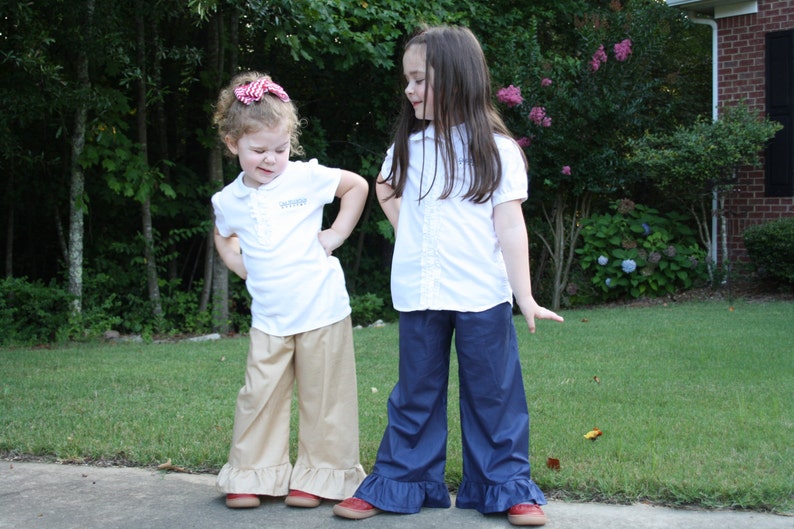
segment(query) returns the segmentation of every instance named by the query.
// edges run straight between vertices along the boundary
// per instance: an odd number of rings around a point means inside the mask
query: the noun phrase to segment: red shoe
[[[288,495],[285,499],[285,504],[292,507],[310,508],[314,508],[320,505],[322,500],[320,497],[300,490],[290,490]]]
[[[344,500],[333,507],[333,513],[338,516],[344,518],[356,520],[365,519],[376,515],[383,512],[366,501],[353,497]]]
[[[547,523],[547,518],[540,506],[533,503],[524,503],[515,505],[508,510],[508,521],[512,524],[518,526],[541,526]]]
[[[255,494],[226,494],[226,506],[230,508],[252,508],[259,507],[261,503],[259,496]]]

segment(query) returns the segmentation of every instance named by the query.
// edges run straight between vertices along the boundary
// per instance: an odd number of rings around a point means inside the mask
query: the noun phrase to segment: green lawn
[[[531,451],[534,479],[549,496],[569,499],[626,502],[642,500],[666,504],[741,508],[790,513],[794,507],[794,353],[794,302],[728,303],[711,301],[628,308],[597,308],[565,311],[566,323],[539,322],[538,332],[531,336],[517,319],[531,420]],[[134,465],[156,465],[166,461],[196,471],[215,472],[226,461],[236,395],[243,382],[247,337],[202,343],[136,344],[77,344],[52,349],[0,349],[0,456],[31,455],[78,461],[114,460]],[[362,464],[371,468],[385,423],[386,399],[397,377],[397,325],[356,330]],[[455,366],[453,362],[450,396],[449,485],[455,487],[461,476]],[[604,433],[594,442],[583,435],[596,426]],[[547,458],[559,459],[560,470],[547,469]]]

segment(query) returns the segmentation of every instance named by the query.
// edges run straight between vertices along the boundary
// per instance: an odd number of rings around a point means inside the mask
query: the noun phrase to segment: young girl
[[[376,188],[383,210],[397,233],[390,281],[394,305],[400,313],[399,379],[388,401],[388,422],[373,470],[352,497],[334,506],[334,513],[343,518],[364,519],[381,512],[416,513],[423,507],[450,507],[450,497],[444,481],[447,434],[447,390],[453,334],[459,365],[463,476],[455,506],[491,513],[508,511],[508,519],[515,525],[543,525],[547,519],[539,506],[546,503],[543,494],[531,479],[528,451],[529,420],[511,306],[513,295],[532,333],[536,318],[562,320],[560,316],[538,305],[531,293],[527,235],[521,204],[527,197],[527,162],[491,103],[489,72],[479,42],[467,28],[437,27],[424,30],[407,43],[403,59],[406,96],[393,145],[387,153]]]
[[[229,154],[238,158],[242,171],[236,179],[212,197],[215,216],[215,244],[224,264],[243,278],[252,297],[252,322],[245,383],[238,396],[229,458],[216,480],[229,508],[259,507],[261,496],[286,496],[286,504],[297,507],[316,507],[323,498],[340,500],[353,492],[365,476],[359,461],[357,393],[349,299],[340,262],[330,254],[350,235],[360,216],[369,191],[365,179],[352,172],[324,167],[315,160],[305,162],[289,161],[290,153],[302,154],[298,141],[300,123],[296,108],[283,88],[264,75],[253,72],[237,75],[218,98],[213,121]],[[299,403],[299,447],[294,467],[289,460],[290,412],[294,381]],[[330,228],[321,231],[323,206],[340,197],[339,212]]]

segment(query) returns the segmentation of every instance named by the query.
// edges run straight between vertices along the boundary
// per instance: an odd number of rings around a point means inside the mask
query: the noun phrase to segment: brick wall
[[[733,104],[743,99],[751,106],[764,113],[765,105],[765,33],[794,28],[794,0],[758,0],[758,13],[754,14],[718,19],[719,57],[719,105]],[[747,256],[740,236],[747,227],[786,216],[794,216],[794,197],[766,197],[764,193],[764,170],[757,168],[743,168],[738,174],[738,190],[726,199],[726,212],[728,219],[728,245],[730,258],[742,260]]]

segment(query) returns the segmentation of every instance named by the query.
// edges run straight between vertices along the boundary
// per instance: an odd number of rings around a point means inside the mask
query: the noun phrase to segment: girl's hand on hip
[[[325,251],[327,256],[331,256],[333,251],[342,245],[345,241],[345,237],[343,237],[337,232],[331,228],[318,232],[318,239]]]

